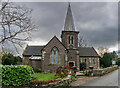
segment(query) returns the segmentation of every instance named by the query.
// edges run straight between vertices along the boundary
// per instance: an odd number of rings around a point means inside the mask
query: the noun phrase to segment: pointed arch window
[[[60,63],[59,58],[59,52],[57,48],[55,47],[54,47],[51,52],[51,64],[59,64]]]

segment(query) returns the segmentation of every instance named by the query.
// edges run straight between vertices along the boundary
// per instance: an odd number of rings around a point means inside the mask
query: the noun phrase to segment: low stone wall
[[[109,73],[119,68],[116,66],[112,66],[114,67],[110,67],[102,69],[94,69],[93,72],[93,76],[101,76],[105,74]]]
[[[71,76],[67,75],[69,76],[67,77],[66,78],[61,80],[57,82],[51,83],[48,84],[48,86],[52,87],[65,86],[69,85],[71,81]]]

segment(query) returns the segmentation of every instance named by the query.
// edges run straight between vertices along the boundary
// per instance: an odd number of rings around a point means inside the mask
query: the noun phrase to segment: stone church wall
[[[89,66],[93,66],[94,67],[94,69],[98,69],[99,68],[99,58],[98,57],[80,57],[80,62],[86,62],[86,68],[89,69]],[[94,62],[93,62],[93,59],[94,59]],[[95,63],[94,63],[95,62]]]
[[[65,58],[65,47],[60,43],[58,39],[54,37],[54,39],[49,42],[51,43],[47,43],[49,44],[44,48],[46,53],[45,54],[45,55],[42,67],[44,72],[55,72],[56,69],[60,66],[65,66],[66,65]],[[50,54],[51,56],[51,51],[55,46],[57,48],[59,52],[59,56],[60,62],[59,64],[51,64],[50,59],[51,61]]]

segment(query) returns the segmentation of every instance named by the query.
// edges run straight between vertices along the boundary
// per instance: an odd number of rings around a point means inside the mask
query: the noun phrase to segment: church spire
[[[72,13],[70,3],[69,3],[66,17],[65,21],[64,30],[65,31],[75,31],[75,26],[74,25]]]

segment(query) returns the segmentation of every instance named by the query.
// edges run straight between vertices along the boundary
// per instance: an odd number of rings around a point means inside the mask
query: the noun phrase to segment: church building
[[[86,68],[93,67],[94,69],[98,69],[99,67],[99,58],[97,53],[93,47],[79,47],[78,44],[78,37],[79,31],[76,31],[75,28],[72,13],[70,3],[67,10],[67,13],[64,26],[64,30],[62,31],[61,38],[61,42],[55,35],[46,45],[42,46],[27,46],[24,51],[23,53],[24,65],[27,61],[28,62],[30,66],[36,67],[42,69],[42,71],[47,72],[55,72],[56,68],[60,67],[61,66],[67,66],[76,67],[79,72],[80,68],[80,63],[85,62],[86,64]]]

